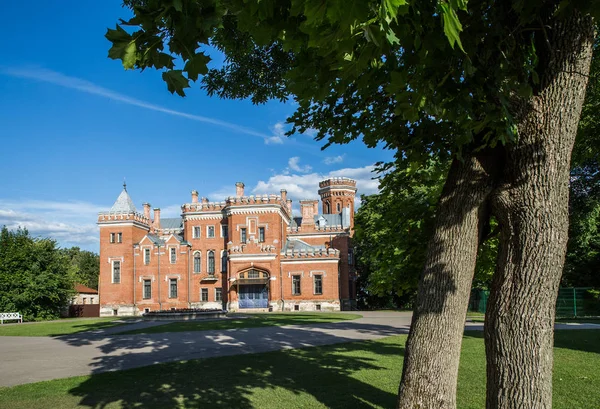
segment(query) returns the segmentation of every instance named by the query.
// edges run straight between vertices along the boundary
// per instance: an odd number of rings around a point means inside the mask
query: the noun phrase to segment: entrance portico
[[[241,271],[236,279],[232,284],[231,288],[236,287],[238,298],[238,309],[249,309],[268,308],[269,304],[269,292],[270,275],[268,271],[253,267],[248,269]]]

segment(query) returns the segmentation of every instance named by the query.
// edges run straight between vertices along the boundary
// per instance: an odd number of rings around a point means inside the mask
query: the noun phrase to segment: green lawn
[[[362,316],[357,314],[327,313],[266,313],[262,314],[229,314],[230,318],[217,320],[176,322],[149,328],[123,332],[122,334],[156,333],[171,332],[180,332],[210,330],[218,330],[272,326],[295,325],[301,325],[319,323],[330,323],[361,318]]]
[[[406,336],[395,336],[376,341],[358,342],[323,347],[217,358],[157,365],[125,371],[51,381],[0,389],[0,407],[7,409],[64,408],[206,408],[350,408],[365,407],[394,408]],[[554,409],[597,408],[600,404],[600,330],[557,331],[555,341]],[[484,340],[480,332],[468,332],[464,338],[458,389],[458,409],[484,408],[485,390]]]
[[[57,336],[70,334],[84,331],[93,330],[111,327],[123,324],[120,322],[114,322],[117,318],[112,317],[108,318],[77,318],[65,319],[58,321],[29,323],[10,325],[0,325],[0,336]]]

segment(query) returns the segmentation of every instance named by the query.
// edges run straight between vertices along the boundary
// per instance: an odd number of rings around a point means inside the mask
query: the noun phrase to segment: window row
[[[122,233],[120,232],[116,233],[110,233],[110,243],[122,243]]]
[[[247,228],[240,228],[240,241],[243,245],[247,243]],[[265,242],[265,227],[259,227],[258,230],[258,241],[261,243]]]
[[[211,250],[207,252],[207,274],[215,274],[215,251]],[[198,251],[194,253],[193,260],[193,273],[202,273],[202,253]],[[227,272],[227,255],[226,251],[222,250],[221,253],[221,272]]]
[[[313,274],[313,295],[323,295],[323,274]],[[292,275],[292,295],[301,295],[301,275]]]
[[[169,259],[171,264],[175,264],[177,261],[177,248],[175,247],[168,247],[169,253],[168,251],[169,257]],[[143,251],[143,261],[145,265],[146,265],[150,264],[151,260],[151,248],[144,248]]]
[[[169,298],[177,298],[178,294],[178,281],[175,277],[169,280]],[[152,281],[149,279],[145,279],[143,282],[143,299],[148,299],[152,298]],[[201,288],[200,293],[200,301],[205,302],[209,301],[209,288]],[[215,294],[214,301],[222,301],[222,288],[218,286],[215,290]]]
[[[206,238],[215,238],[215,225],[210,225],[206,227]],[[194,226],[192,229],[192,238],[197,239],[201,238],[201,230],[202,230],[201,226]],[[220,225],[221,232],[219,237],[227,239],[228,237],[228,225]]]

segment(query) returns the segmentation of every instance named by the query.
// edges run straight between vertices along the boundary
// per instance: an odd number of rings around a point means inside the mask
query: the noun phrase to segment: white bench
[[[22,316],[20,313],[16,312],[14,313],[0,313],[0,324],[3,324],[5,320],[17,320],[22,323]]]

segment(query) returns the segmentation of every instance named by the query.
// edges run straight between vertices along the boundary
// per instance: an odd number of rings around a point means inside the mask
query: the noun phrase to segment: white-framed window
[[[209,275],[214,275],[215,271],[215,252],[211,250],[207,252],[207,271]]]
[[[293,275],[292,278],[292,294],[295,295],[300,295],[301,293],[301,276],[299,275]]]
[[[221,237],[227,239],[228,237],[228,225],[224,224],[225,225],[221,225]]]
[[[245,244],[247,241],[247,229],[245,228],[240,228],[240,239],[241,243]]]
[[[123,233],[119,232],[117,234],[117,243],[122,243],[122,234]]]
[[[222,301],[222,289],[221,287],[217,287],[216,289],[215,287],[215,301]]]
[[[259,242],[263,243],[264,241],[265,243],[265,227],[259,227],[258,232],[259,230]]]
[[[314,294],[317,295],[322,295],[323,293],[323,276],[320,274],[315,274],[314,276],[313,274],[314,282]]]
[[[192,237],[196,239],[201,237],[201,227],[199,226],[194,226],[193,229],[192,233]]]
[[[170,247],[170,262],[171,264],[175,264],[177,260],[176,251],[177,250],[176,247]]]
[[[201,301],[203,302],[207,302],[208,300],[208,288],[201,288]]]
[[[170,278],[169,281],[169,298],[177,298],[177,278]]]
[[[150,262],[151,249],[149,248],[144,248],[144,264],[149,264]]]
[[[224,250],[222,250],[221,253],[221,271],[223,272],[227,272],[227,252]]]
[[[115,243],[115,233],[110,233],[110,243]]]
[[[354,258],[353,249],[349,249],[348,252],[348,263],[349,265],[353,265],[354,263]]]
[[[119,284],[121,280],[121,261],[119,260],[113,260],[112,263],[112,283],[116,283]]]
[[[208,226],[207,227],[207,238],[214,238],[215,236],[215,227],[214,225],[210,225]]]
[[[194,252],[193,264],[193,272],[196,273],[200,273],[201,271],[201,254],[200,252],[196,252],[195,254]]]
[[[151,281],[150,279],[146,279],[144,280],[143,281],[143,299],[150,299],[151,297],[152,292],[151,285]]]

